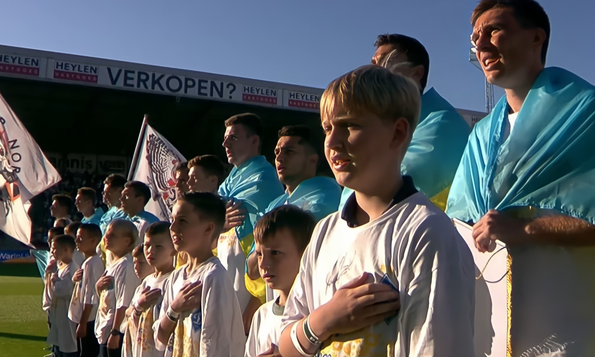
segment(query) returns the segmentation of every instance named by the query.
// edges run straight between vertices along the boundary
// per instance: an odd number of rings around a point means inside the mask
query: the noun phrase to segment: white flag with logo
[[[37,144],[1,95],[0,96],[0,229],[10,236],[30,246],[31,222],[27,212],[30,199],[60,181],[61,177],[45,156]]]
[[[166,139],[149,125],[147,124],[145,119],[137,145],[135,157],[136,161],[132,164],[131,169],[130,180],[140,181],[146,184],[151,188],[152,198],[146,205],[145,210],[153,214],[163,221],[170,221],[172,207],[175,202],[177,193],[175,189],[175,170],[178,164],[186,161],[180,152]]]

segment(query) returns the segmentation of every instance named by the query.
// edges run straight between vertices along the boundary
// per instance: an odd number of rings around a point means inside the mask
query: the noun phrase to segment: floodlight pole
[[[487,79],[488,78],[484,78],[485,82],[485,109],[487,113],[490,113],[493,108],[495,104],[494,95],[494,88],[493,84],[489,83]],[[469,59],[470,63],[474,65],[477,68],[481,70],[481,66],[473,50],[470,50],[469,55]]]

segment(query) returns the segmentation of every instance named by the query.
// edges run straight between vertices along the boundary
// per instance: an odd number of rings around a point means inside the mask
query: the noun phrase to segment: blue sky
[[[477,0],[391,0],[317,0],[290,1],[286,0],[111,0],[0,0],[3,16],[0,44],[188,69],[323,88],[334,78],[369,61],[374,51],[373,43],[378,33],[397,32],[418,38],[430,52],[431,66],[429,83],[458,108],[484,110],[483,75],[468,62],[470,26],[469,18]],[[595,84],[595,72],[590,61],[595,57],[595,47],[591,35],[595,2],[584,0],[541,0],[553,27],[547,66],[563,66]]]

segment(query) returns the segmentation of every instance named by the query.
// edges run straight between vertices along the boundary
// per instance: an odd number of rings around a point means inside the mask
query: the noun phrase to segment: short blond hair
[[[323,121],[341,115],[353,115],[372,114],[384,120],[396,120],[403,117],[410,124],[409,137],[410,139],[419,120],[421,105],[421,99],[419,87],[410,79],[398,74],[391,73],[388,69],[373,65],[363,66],[345,74],[331,82],[323,94],[321,100],[321,117]]]
[[[130,221],[123,219],[115,219],[110,224],[112,228],[117,230],[121,232],[123,236],[131,239],[130,250],[131,252],[139,240],[139,233],[137,228],[135,224]]]

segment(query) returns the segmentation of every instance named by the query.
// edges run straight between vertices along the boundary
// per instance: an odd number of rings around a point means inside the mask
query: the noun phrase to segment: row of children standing
[[[208,356],[224,356],[256,355],[256,351],[270,350],[271,355],[280,336],[279,328],[284,305],[298,270],[302,253],[308,244],[314,225],[311,215],[293,206],[282,206],[265,215],[255,227],[256,249],[261,265],[263,279],[276,291],[277,299],[262,306],[254,317],[247,345],[242,322],[242,313],[230,280],[225,269],[213,254],[212,245],[219,235],[225,220],[225,203],[216,195],[209,193],[188,193],[179,198],[173,209],[172,223],[156,222],[149,226],[140,246],[137,227],[130,221],[118,219],[111,222],[104,237],[106,250],[113,255],[113,262],[106,268],[97,248],[103,236],[99,225],[73,223],[66,228],[77,237],[60,233],[60,227],[51,228],[49,240],[52,254],[57,263],[57,271],[48,275],[46,293],[49,297],[49,328],[48,342],[54,346],[53,353],[57,356]],[[176,252],[186,252],[189,263],[174,271]],[[77,251],[84,255],[84,262],[80,265],[72,258]]]

